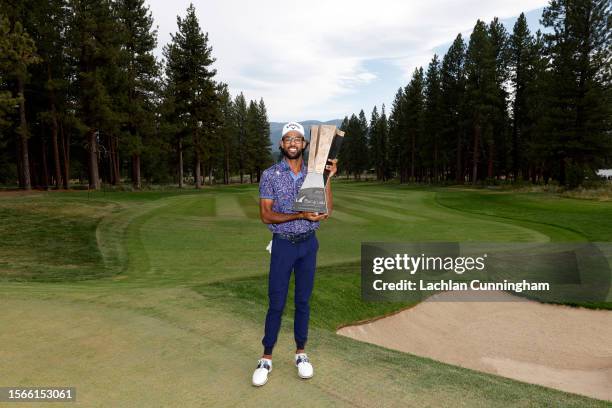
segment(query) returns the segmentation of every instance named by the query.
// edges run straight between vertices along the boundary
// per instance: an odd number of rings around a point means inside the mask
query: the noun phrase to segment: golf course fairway
[[[443,363],[336,335],[338,326],[387,314],[412,305],[404,303],[365,303],[361,301],[359,262],[361,241],[464,241],[499,242],[612,241],[612,203],[571,199],[547,193],[520,193],[448,188],[428,189],[385,184],[334,182],[334,215],[322,224],[318,234],[320,245],[307,349],[316,373],[308,382],[298,378],[293,363],[293,300],[291,288],[274,357],[274,369],[266,386],[254,388],[250,377],[260,355],[267,299],[268,243],[272,236],[259,219],[257,185],[243,185],[182,191],[120,192],[35,192],[27,195],[0,193],[0,386],[76,386],[77,402],[69,406],[102,407],[204,406],[302,407],[327,406],[367,407],[480,406],[485,407],[534,406],[606,407],[611,403]]]

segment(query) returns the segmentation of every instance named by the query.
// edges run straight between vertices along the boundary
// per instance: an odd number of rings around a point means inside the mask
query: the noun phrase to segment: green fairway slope
[[[387,185],[338,183],[334,186],[337,215],[323,223],[318,235],[320,243],[319,263],[312,302],[312,321],[309,346],[316,373],[312,381],[300,381],[292,364],[292,296],[290,292],[270,382],[260,390],[250,386],[250,377],[260,351],[266,302],[266,278],[269,256],[265,248],[271,235],[258,218],[256,186],[240,186],[183,192],[103,193],[50,193],[32,197],[0,197],[0,228],[2,244],[0,263],[0,307],[4,310],[0,338],[4,385],[37,385],[60,384],[78,387],[78,406],[358,406],[610,406],[599,401],[476,372],[336,336],[334,330],[339,325],[388,313],[410,305],[393,303],[368,304],[360,301],[358,262],[361,241],[505,241],[518,242],[611,239],[607,226],[592,227],[612,208],[608,205],[574,207],[575,201],[540,196],[504,194],[510,199],[494,202],[497,213],[483,212],[483,192],[401,188]],[[566,201],[566,215],[542,219],[548,205],[560,214]],[[528,213],[521,206],[532,208]]]

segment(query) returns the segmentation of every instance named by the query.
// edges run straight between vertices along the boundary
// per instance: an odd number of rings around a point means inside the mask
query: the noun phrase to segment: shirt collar
[[[283,171],[287,171],[292,172],[292,171],[289,165],[285,159],[286,158],[282,158],[280,164]],[[306,175],[307,173],[307,168],[304,163],[304,160],[302,160],[302,163],[300,171],[303,174],[301,175]]]

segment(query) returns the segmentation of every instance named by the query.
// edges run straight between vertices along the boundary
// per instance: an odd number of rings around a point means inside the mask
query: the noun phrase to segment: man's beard
[[[291,153],[286,149],[281,147],[281,151],[284,157],[285,157],[289,159],[297,159],[302,156],[303,152],[306,149],[297,149],[296,153]]]

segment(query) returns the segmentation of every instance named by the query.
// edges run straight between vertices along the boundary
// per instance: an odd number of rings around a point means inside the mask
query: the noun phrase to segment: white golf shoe
[[[298,370],[298,374],[300,378],[305,379],[310,379],[313,375],[313,367],[308,358],[306,353],[300,353],[295,355],[295,363]]]
[[[253,374],[252,379],[252,384],[255,386],[262,386],[266,383],[268,379],[268,375],[272,370],[272,360],[263,358],[258,360],[258,364]]]

